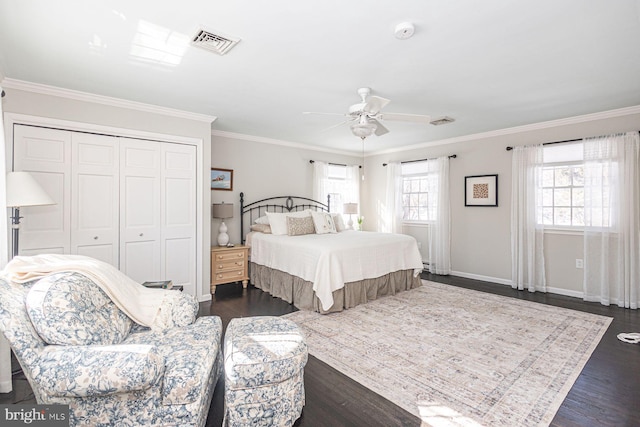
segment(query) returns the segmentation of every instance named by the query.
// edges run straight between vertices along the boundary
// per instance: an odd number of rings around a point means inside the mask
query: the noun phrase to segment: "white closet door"
[[[22,217],[19,236],[19,254],[24,255],[33,255],[43,253],[51,253],[66,254],[70,253],[70,180],[71,132],[59,130],[19,125],[14,125],[14,160],[13,171],[28,171],[56,203],[56,205],[27,207],[19,209]]]
[[[87,256],[101,260],[118,268],[119,264],[119,161],[118,140],[114,137],[83,133],[73,133],[71,144],[72,148],[71,211],[71,253]]]
[[[160,143],[124,138],[120,139],[120,270],[139,283],[151,280],[162,280],[161,261],[161,252],[160,165]]]
[[[196,296],[196,147],[192,146],[168,143],[163,143],[161,150],[162,161],[161,182],[162,247],[161,248],[163,273],[164,280],[172,280],[174,284],[185,286],[183,291]]]

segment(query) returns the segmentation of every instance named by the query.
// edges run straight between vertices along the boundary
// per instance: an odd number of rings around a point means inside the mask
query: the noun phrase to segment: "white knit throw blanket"
[[[147,288],[136,282],[111,265],[93,258],[77,255],[44,254],[29,257],[25,256],[14,257],[0,274],[12,283],[25,283],[52,273],[66,271],[75,272],[85,275],[96,283],[122,311],[138,324],[156,329],[165,329],[167,320],[159,314],[166,296],[167,300],[177,293],[166,290]]]

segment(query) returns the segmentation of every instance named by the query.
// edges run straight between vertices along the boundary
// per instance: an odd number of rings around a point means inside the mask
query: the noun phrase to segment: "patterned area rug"
[[[323,315],[306,311],[298,311],[285,316],[301,326],[306,334],[311,354],[375,392],[417,416],[428,426],[544,426],[548,425],[611,322],[611,318],[446,285],[423,280],[422,287],[338,313]]]

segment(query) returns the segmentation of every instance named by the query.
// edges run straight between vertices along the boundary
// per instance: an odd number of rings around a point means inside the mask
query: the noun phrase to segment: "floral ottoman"
[[[277,317],[263,317],[232,318],[227,328],[224,341],[225,381],[225,426],[291,426],[301,414],[305,401],[303,370],[308,358],[307,346],[302,332],[294,322]]]

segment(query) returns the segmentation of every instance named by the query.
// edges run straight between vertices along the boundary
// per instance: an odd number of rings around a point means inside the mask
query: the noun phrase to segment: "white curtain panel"
[[[345,194],[343,194],[343,200],[347,203],[358,203],[358,208],[361,212],[360,197],[360,169],[358,165],[346,166],[346,183]],[[339,212],[343,212],[343,208],[341,205],[339,208]]]
[[[385,205],[381,212],[378,230],[382,232],[397,233],[402,233],[402,219],[403,215],[402,198],[402,183],[401,164],[398,162],[391,162],[387,164],[386,195]]]
[[[321,202],[326,203],[327,196],[328,192],[328,163],[319,161],[315,161],[313,165],[313,199]]]
[[[584,194],[585,202],[584,263],[584,299],[588,301],[598,301],[604,305],[615,304],[621,307],[637,309],[640,304],[640,158],[640,137],[637,131],[631,133],[584,139]]]
[[[449,157],[442,157],[436,159],[428,160],[429,180],[429,194],[433,194],[436,198],[435,219],[431,224],[430,239],[429,238],[430,251],[429,272],[440,275],[447,275],[451,273],[450,250],[450,201],[449,178]]]
[[[9,245],[8,232],[9,225],[8,222],[8,217],[6,205],[6,163],[5,156],[6,150],[3,116],[2,100],[0,100],[0,208],[0,269],[4,268],[8,260]],[[10,356],[10,348],[3,334],[0,334],[0,393],[7,393],[12,391],[11,365]],[[0,87],[0,94],[2,91],[2,87]]]
[[[544,230],[541,219],[541,213],[538,208],[541,204],[542,196],[541,189],[543,165],[543,146],[541,145],[522,146],[513,148],[512,167],[511,243],[512,265],[512,287],[520,290],[539,291],[546,292],[545,268],[543,248]]]

